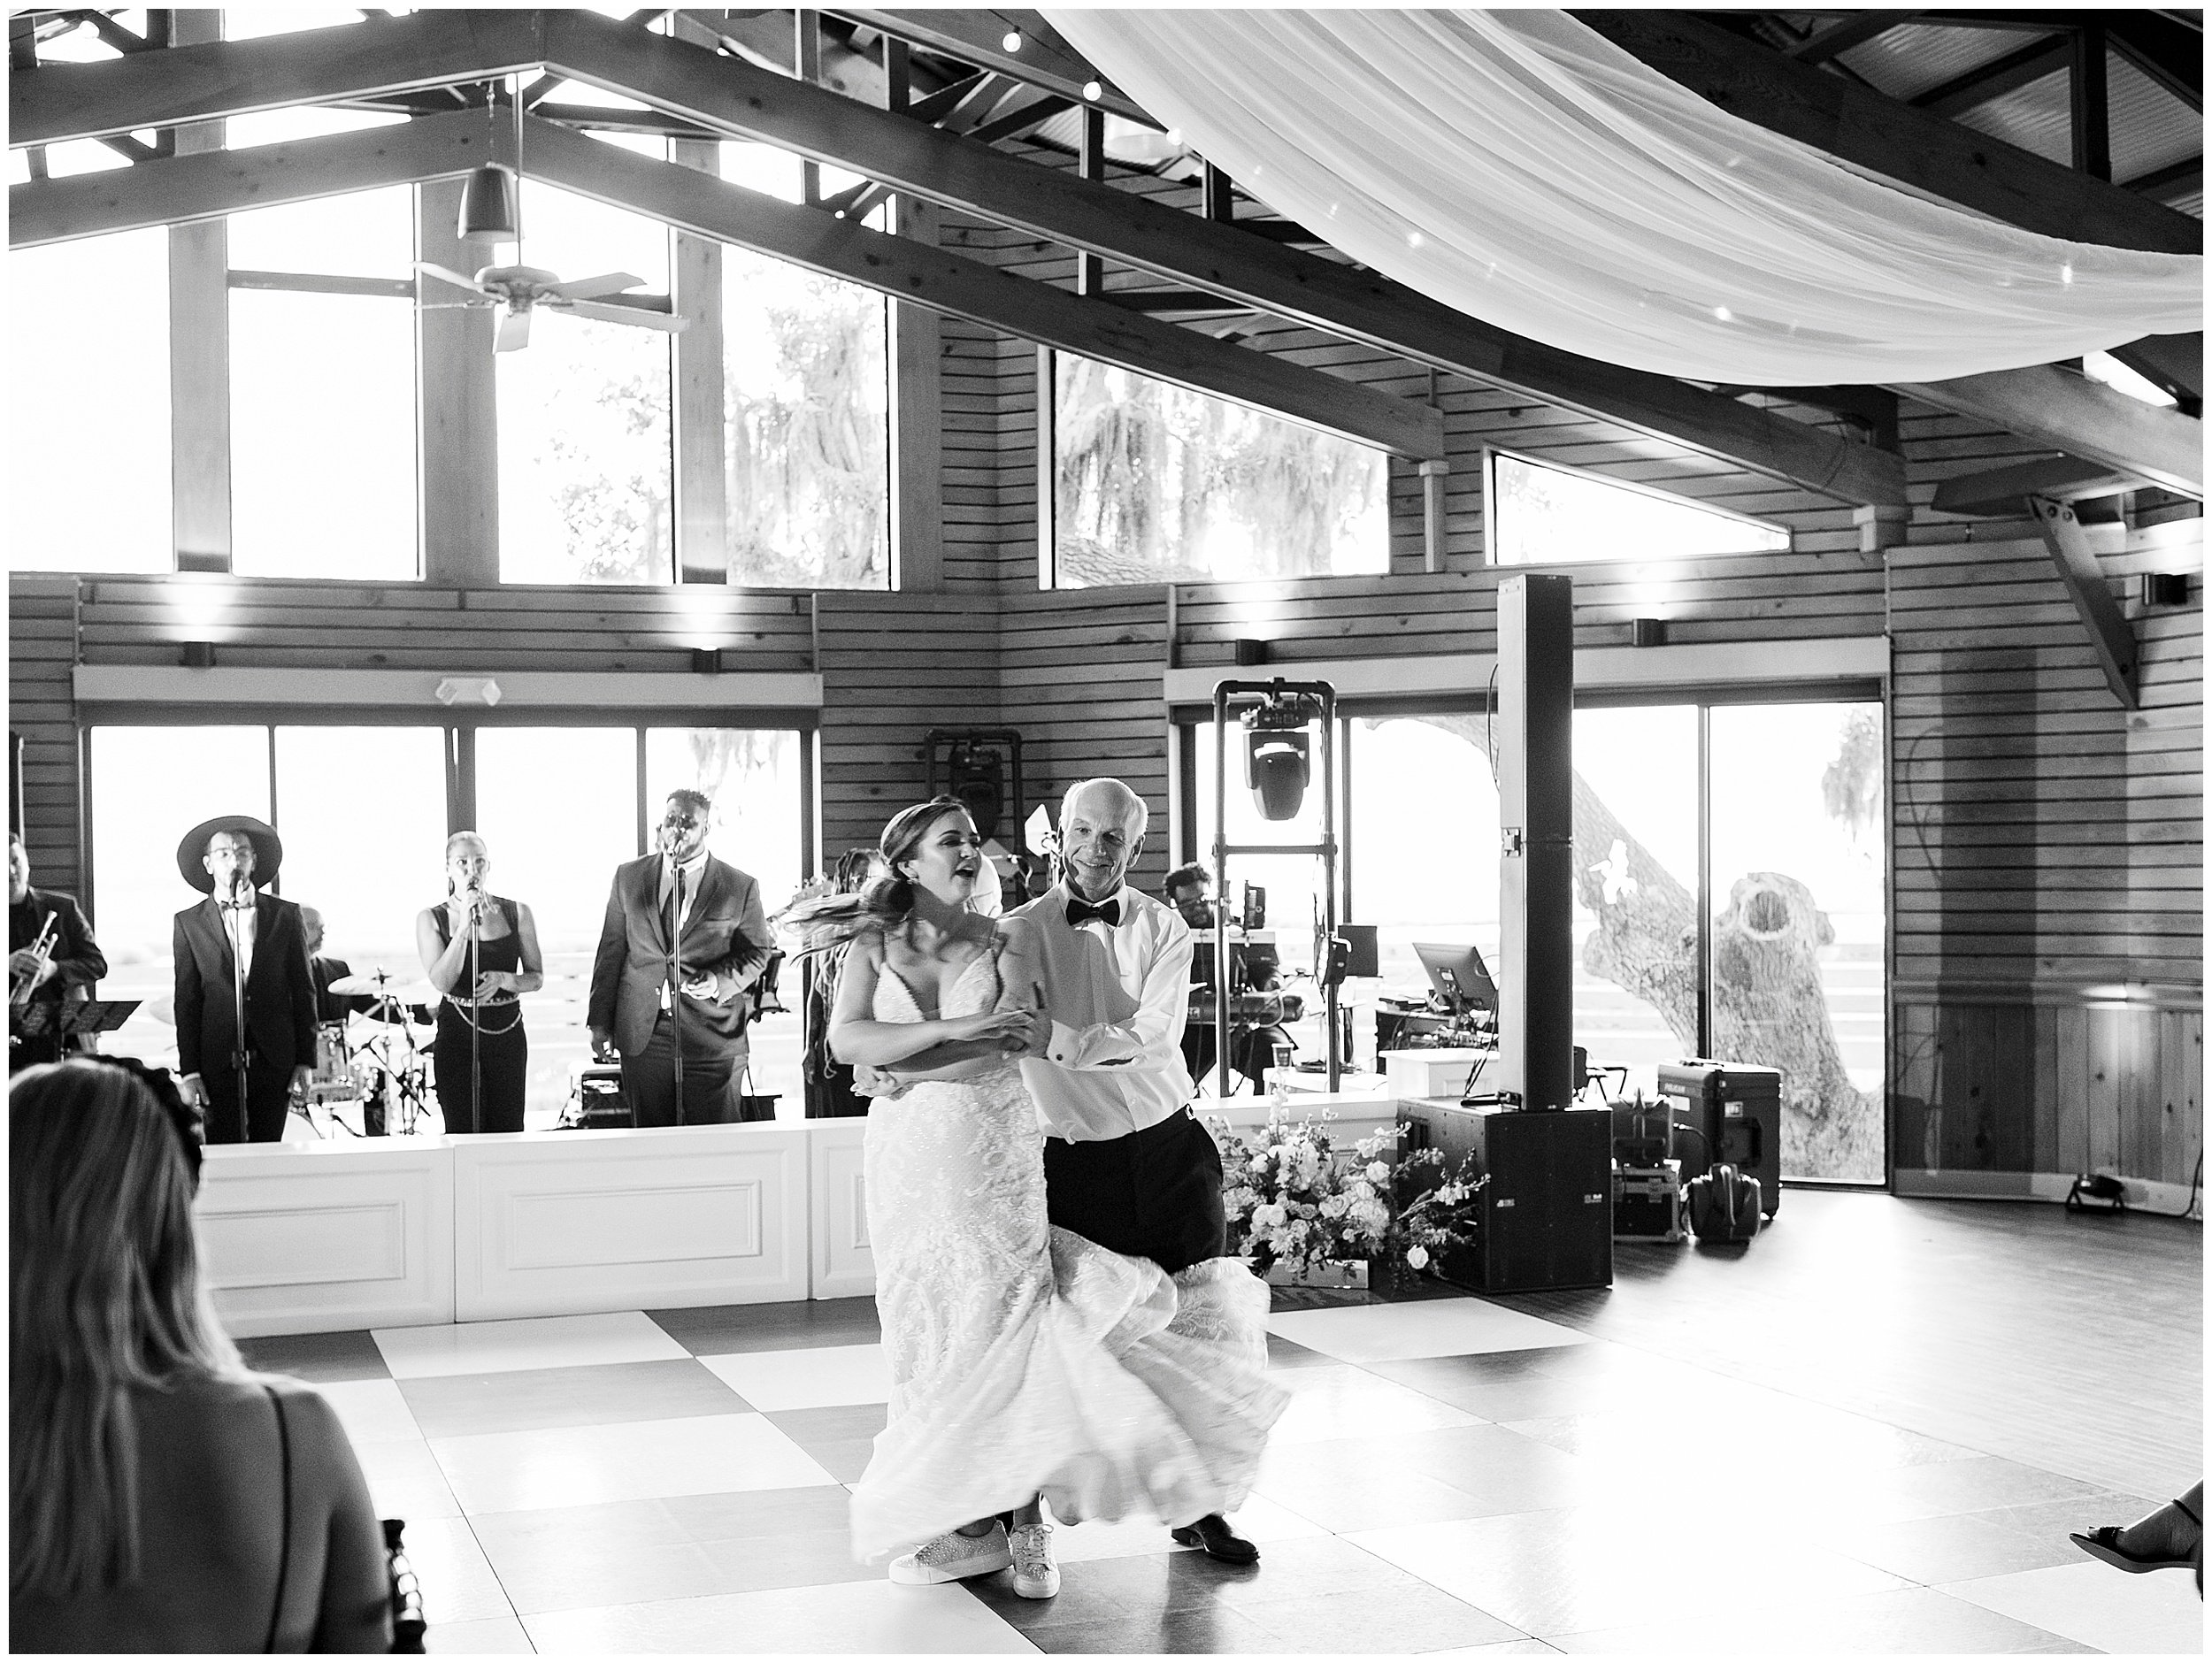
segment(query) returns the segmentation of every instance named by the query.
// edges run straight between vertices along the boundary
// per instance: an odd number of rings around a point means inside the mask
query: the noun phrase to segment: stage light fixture
[[[216,663],[216,652],[213,641],[203,640],[186,640],[181,647],[180,662],[184,667],[196,669],[212,669]]]
[[[1286,822],[1298,816],[1310,777],[1310,737],[1308,729],[1318,711],[1317,701],[1307,694],[1276,694],[1245,712],[1241,719],[1246,730],[1246,782],[1263,820]]]
[[[1234,641],[1234,662],[1240,667],[1263,666],[1271,659],[1270,643],[1264,640],[1240,639]]]
[[[1667,625],[1665,620],[1651,617],[1640,617],[1633,620],[1632,625],[1632,640],[1634,646],[1640,648],[1662,646],[1667,643]]]
[[[695,673],[706,675],[717,675],[725,671],[725,649],[718,647],[693,648],[690,655],[692,671]]]
[[[2189,595],[2189,578],[2185,573],[2144,573],[2141,578],[2140,600],[2144,607],[2186,605]]]

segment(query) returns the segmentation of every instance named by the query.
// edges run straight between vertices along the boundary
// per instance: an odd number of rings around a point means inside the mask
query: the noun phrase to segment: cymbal
[[[388,1025],[410,1023],[416,1020],[411,1012],[414,1006],[424,1001],[412,1001],[399,993],[374,997],[368,1008],[350,1013],[352,1020],[365,1023],[372,1023]]]
[[[431,1003],[442,996],[426,981],[419,977],[406,977],[380,969],[354,974],[333,981],[326,990],[333,994],[380,996],[411,1003]]]

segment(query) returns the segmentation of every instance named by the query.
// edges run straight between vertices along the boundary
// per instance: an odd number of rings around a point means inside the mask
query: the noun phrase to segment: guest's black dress
[[[528,1049],[518,996],[504,992],[471,1007],[458,1004],[450,994],[438,1007],[434,1052],[437,1094],[448,1133],[523,1131]],[[480,940],[473,974],[521,969],[518,908],[512,900],[493,896],[505,926],[505,933]],[[442,949],[450,943],[450,919],[446,907],[433,908]],[[472,1090],[472,1026],[475,1034],[481,1092]],[[472,967],[465,961],[456,988],[472,985]]]

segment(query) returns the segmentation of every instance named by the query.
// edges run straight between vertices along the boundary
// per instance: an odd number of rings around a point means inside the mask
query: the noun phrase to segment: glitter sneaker
[[[1016,1595],[1027,1599],[1048,1599],[1057,1595],[1061,1586],[1060,1573],[1055,1562],[1050,1544],[1052,1527],[1041,1521],[1033,1525],[1015,1528],[1008,1536],[1014,1570],[1013,1585]]]
[[[991,1529],[981,1536],[970,1537],[949,1532],[892,1561],[887,1574],[894,1583],[918,1585],[952,1582],[1002,1570],[1014,1563],[1002,1523],[994,1520]]]

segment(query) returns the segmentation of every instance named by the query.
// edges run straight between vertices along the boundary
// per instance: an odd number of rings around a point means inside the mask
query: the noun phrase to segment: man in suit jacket
[[[10,988],[26,977],[32,978],[29,1004],[51,1008],[57,1016],[65,1005],[82,1001],[108,966],[74,898],[64,893],[32,888],[27,853],[19,835],[12,832],[9,854]],[[65,1046],[62,1037],[50,1030],[43,1033],[11,1036],[10,1072],[34,1064],[58,1061],[74,1046]],[[51,916],[50,952],[42,962],[31,950]]]
[[[711,801],[701,793],[683,788],[669,794],[658,834],[660,852],[620,866],[615,874],[592,973],[588,1016],[594,1054],[605,1061],[619,1052],[625,1094],[640,1126],[713,1123],[739,1119],[738,1077],[748,1054],[746,989],[758,977],[769,957],[770,936],[756,879],[705,852],[713,821]]]
[[[316,1000],[300,908],[255,888],[276,876],[283,848],[273,829],[249,816],[231,816],[211,819],[188,834],[177,851],[180,871],[210,899],[175,916],[173,946],[180,1088],[188,1101],[207,1107],[207,1143],[280,1142],[289,1100],[305,1098],[315,1055]],[[242,1046],[246,1061],[245,1101],[239,1101],[238,1061]],[[242,979],[244,1031],[240,1033],[238,998]]]

